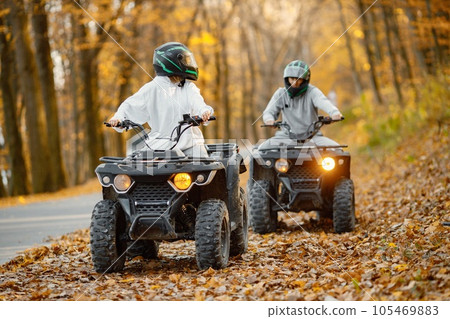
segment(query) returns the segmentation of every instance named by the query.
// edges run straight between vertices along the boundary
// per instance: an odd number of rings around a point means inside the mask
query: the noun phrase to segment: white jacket
[[[175,143],[169,140],[173,130],[183,118],[183,114],[200,115],[207,111],[213,112],[212,107],[206,105],[198,87],[193,82],[187,81],[183,87],[179,87],[177,83],[172,83],[168,77],[164,76],[156,76],[152,81],[147,83],[136,93],[125,100],[119,107],[113,118],[121,120],[127,119],[140,124],[148,123],[151,129],[149,136],[150,140],[149,144],[152,149],[166,150],[171,148]],[[202,133],[198,127],[192,127],[183,133],[177,146],[178,149],[184,150],[197,145],[204,144],[204,139]],[[176,137],[176,133],[173,133],[172,139]],[[117,129],[120,133],[124,129]]]

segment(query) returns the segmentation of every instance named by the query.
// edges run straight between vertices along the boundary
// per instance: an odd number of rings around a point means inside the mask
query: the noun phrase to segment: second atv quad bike
[[[336,122],[328,117],[319,116],[319,120],[311,124],[307,132],[303,134],[295,134],[290,131],[289,125],[281,122],[275,122],[274,127],[279,128],[285,127],[289,134],[289,138],[297,143],[283,145],[261,150],[255,148],[252,153],[248,186],[248,195],[249,213],[253,230],[257,233],[263,234],[276,231],[277,225],[278,211],[294,212],[305,211],[317,211],[321,218],[332,218],[335,232],[340,233],[353,231],[355,227],[355,207],[354,186],[350,176],[350,154],[341,149],[347,145],[331,146],[317,146],[309,141],[320,129],[323,125]]]
[[[90,229],[91,254],[95,270],[99,272],[113,272],[122,270],[127,257],[142,256],[147,259],[157,258],[160,241],[195,240],[197,266],[201,269],[212,267],[217,269],[227,266],[229,257],[241,254],[247,250],[248,240],[248,218],[244,190],[239,187],[239,174],[246,171],[243,161],[236,144],[207,144],[208,158],[188,158],[182,151],[173,149],[162,151],[146,148],[134,152],[126,157],[104,157],[100,159],[103,163],[96,168],[96,173],[103,189],[103,199],[94,207]],[[175,143],[188,127],[201,125],[202,119],[185,114],[174,131],[178,135],[174,138]],[[119,125],[127,129],[134,128],[145,142],[147,135],[141,125],[125,120]]]

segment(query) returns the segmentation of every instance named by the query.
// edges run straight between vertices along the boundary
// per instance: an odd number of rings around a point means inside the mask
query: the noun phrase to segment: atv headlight
[[[114,179],[114,187],[119,191],[123,191],[121,192],[128,190],[132,184],[132,182],[131,178],[127,175],[123,174],[118,174]]]
[[[275,163],[275,168],[278,172],[282,173],[286,173],[288,171],[289,167],[289,162],[285,159],[278,159]]]
[[[335,161],[334,159],[330,157],[327,157],[322,160],[322,166],[325,170],[330,171],[334,169],[335,165]]]
[[[191,176],[187,173],[178,173],[174,176],[173,180],[174,184],[177,188],[181,190],[185,190],[189,188],[192,182]]]

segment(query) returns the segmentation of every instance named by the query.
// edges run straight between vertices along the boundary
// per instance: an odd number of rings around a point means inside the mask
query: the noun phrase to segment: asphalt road
[[[0,209],[0,265],[13,258],[19,252],[31,247],[46,244],[45,240],[50,236],[52,237],[59,236],[75,231],[75,230],[89,227],[92,209],[101,198],[101,193],[92,194],[51,201],[37,203]]]

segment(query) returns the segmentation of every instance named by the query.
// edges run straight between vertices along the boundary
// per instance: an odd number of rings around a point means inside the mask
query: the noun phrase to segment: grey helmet
[[[303,95],[307,90],[310,80],[311,73],[308,65],[304,62],[300,60],[296,60],[291,62],[285,67],[283,76],[286,89],[291,98]],[[304,82],[297,88],[292,87],[288,79],[289,77],[300,78],[304,79]]]

